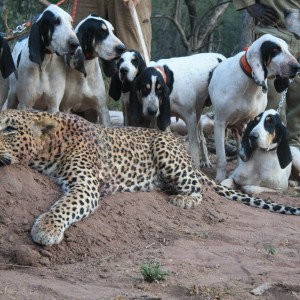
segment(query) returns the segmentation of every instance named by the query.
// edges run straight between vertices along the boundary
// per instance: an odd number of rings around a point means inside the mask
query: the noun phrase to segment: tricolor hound
[[[121,99],[122,103],[123,111],[124,125],[128,126],[135,125],[130,118],[130,113],[129,94],[133,84],[134,79],[146,68],[146,64],[143,58],[139,52],[135,50],[128,50],[123,53],[118,61],[117,66],[118,72],[112,77],[109,92],[110,97],[117,101]]]
[[[93,14],[91,14],[80,22],[75,29],[78,38],[83,52],[83,62],[86,73],[86,77],[74,68],[67,68],[67,75],[66,88],[60,108],[63,112],[83,112],[91,109],[95,109],[97,113],[97,123],[101,123],[106,126],[110,126],[110,120],[109,111],[107,106],[106,93],[102,73],[100,68],[99,57],[102,63],[104,73],[109,77],[113,76],[117,71],[117,67],[114,59],[118,58],[125,50],[125,46],[113,33],[113,26],[107,21]],[[72,65],[75,56],[69,58],[69,64]]]
[[[170,119],[171,115],[181,118],[186,124],[188,133],[189,147],[189,151],[196,166],[210,166],[210,163],[203,134],[201,122],[199,122],[203,107],[208,97],[208,85],[212,70],[221,62],[226,59],[223,55],[215,53],[202,53],[190,56],[166,59],[162,59],[156,62],[151,62],[151,66],[147,68],[136,78],[132,92],[130,94],[130,107],[133,120],[137,120],[141,116],[148,118],[154,125],[156,121],[158,128],[164,130],[170,123]]]
[[[228,179],[223,180],[221,184],[234,189],[238,187],[248,194],[252,194],[264,192],[273,192],[278,191],[282,192],[288,188],[288,181],[291,173],[292,159],[291,151],[288,142],[288,131],[281,121],[280,116],[275,110],[271,109],[260,114],[248,123],[244,133],[239,151],[238,165]]]
[[[14,74],[10,75],[9,80],[8,108],[29,109],[35,108],[43,110],[48,110],[48,112],[58,112],[60,103],[64,94],[66,77],[66,69],[63,55],[68,54],[74,54],[80,44],[72,26],[72,19],[70,15],[56,5],[49,5],[32,26],[29,37],[17,43],[13,50],[13,57],[17,70],[17,76]]]

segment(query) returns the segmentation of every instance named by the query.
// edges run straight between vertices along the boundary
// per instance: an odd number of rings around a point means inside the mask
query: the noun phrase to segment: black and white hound
[[[100,68],[99,57],[102,63],[104,73],[109,77],[115,74],[117,70],[115,59],[119,57],[125,50],[125,45],[113,34],[113,26],[107,21],[93,14],[91,14],[76,25],[75,31],[79,40],[83,53],[81,64],[83,64],[86,72],[85,76],[79,72],[77,67],[67,69],[67,74],[66,89],[60,107],[61,111],[68,112],[82,112],[93,109],[97,112],[97,122],[106,126],[110,126],[110,120],[109,111],[107,105],[106,93],[102,73]],[[75,55],[68,60],[70,65],[74,64]]]
[[[139,125],[147,122],[141,122],[138,124],[134,124],[130,117],[130,109],[129,94],[133,84],[134,79],[146,68],[146,64],[143,58],[139,52],[133,49],[124,52],[118,61],[117,66],[118,72],[112,77],[109,92],[110,97],[116,101],[121,99],[122,103],[123,111],[124,125],[126,126]]]
[[[0,79],[0,110],[1,110],[6,100],[8,93],[8,76],[14,72],[15,72],[15,67],[10,49],[10,48],[6,40],[1,36],[0,37],[0,70],[1,74]]]
[[[252,194],[264,192],[280,192],[285,191],[288,187],[288,182],[291,172],[292,160],[292,156],[288,141],[288,133],[287,129],[283,124],[278,113],[275,110],[271,109],[260,114],[250,121],[247,126],[243,135],[242,142],[239,151],[239,158],[237,166],[229,178],[222,181],[223,185],[234,189],[239,188],[248,194]]]
[[[13,50],[13,57],[17,70],[17,77],[13,73],[9,78],[9,83],[8,108],[30,109],[35,108],[52,112],[58,112],[60,103],[65,89],[66,73],[66,69],[63,55],[75,52],[79,46],[79,42],[74,31],[71,23],[72,19],[70,15],[56,5],[49,5],[32,26],[29,37],[19,42],[17,42]]]
[[[227,165],[224,146],[225,130],[228,126],[239,128],[243,127],[247,122],[265,110],[267,103],[267,79],[275,78],[274,85],[278,92],[282,92],[289,85],[289,78],[295,77],[298,71],[299,65],[296,59],[291,54],[288,49],[286,42],[269,34],[266,34],[259,38],[249,47],[247,51],[243,51],[221,63],[214,71],[209,86],[209,93],[215,111],[214,130],[214,136],[216,148],[217,160],[217,168],[216,181],[220,182],[227,178],[226,165]]]
[[[142,72],[136,79],[133,90],[130,94],[130,103],[132,114],[137,117],[138,116],[143,116],[150,119],[157,118],[157,124],[160,129],[165,129],[170,123],[170,116],[176,116],[183,120],[186,124],[188,135],[190,153],[194,162],[197,167],[205,167],[211,166],[208,156],[200,118],[204,105],[208,97],[208,83],[213,69],[222,61],[226,59],[223,55],[215,53],[202,53],[189,56],[166,59],[162,59],[156,62],[151,62],[149,67]],[[166,107],[170,104],[170,108]],[[169,97],[167,92],[169,90]]]

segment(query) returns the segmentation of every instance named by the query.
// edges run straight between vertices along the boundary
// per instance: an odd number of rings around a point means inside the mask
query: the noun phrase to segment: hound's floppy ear
[[[257,125],[257,121],[253,120],[249,122],[248,123],[243,135],[240,148],[239,151],[239,155],[241,159],[245,162],[249,160],[252,154],[254,149],[251,146],[249,140],[249,136],[254,127]]]
[[[169,90],[167,86],[165,84],[163,91],[162,98],[162,102],[160,108],[160,112],[157,118],[157,125],[159,129],[164,130],[171,124],[171,110],[170,105]]]
[[[140,83],[139,81],[139,77],[136,77],[131,86],[129,100],[129,106],[131,119],[135,125],[136,124],[139,122],[139,121],[142,115],[142,105],[140,104],[138,96]]]
[[[74,55],[68,54],[66,56],[66,61],[69,67],[70,67],[84,74],[84,77],[87,77],[87,72],[86,72],[84,63],[85,59],[83,52],[81,47],[77,47],[77,48]]]
[[[111,81],[109,89],[109,96],[116,101],[118,101],[120,98],[121,97],[122,83],[119,78],[118,73],[111,78]]]
[[[94,32],[95,31],[89,30],[88,31],[87,26],[86,24],[82,24],[78,29],[77,33],[77,37],[82,48],[82,50],[84,54],[87,59],[91,59],[94,58],[93,42],[95,37]]]
[[[29,49],[29,59],[33,62],[39,64],[40,66],[44,59],[44,46],[41,32],[40,31],[41,19],[40,19],[32,25],[28,41]]]
[[[2,47],[2,51],[0,51],[0,70],[3,77],[5,79],[12,73],[16,70],[15,68],[14,61],[13,61],[9,45],[3,37],[0,37],[0,50]]]
[[[172,71],[170,70],[168,66],[164,65],[164,67],[163,65],[164,71],[166,75],[167,80],[166,84],[169,90],[169,95],[170,95],[173,89],[174,79],[174,75]]]
[[[136,55],[139,61],[138,66],[138,70],[137,74],[139,74],[146,68],[146,64],[142,56],[139,52],[135,51],[135,55]]]
[[[172,82],[173,78],[173,72],[171,72],[169,68],[165,65],[164,64],[163,68],[166,75],[166,81],[167,81],[164,86],[162,97],[162,102],[160,106],[160,113],[158,117],[157,118],[157,125],[159,129],[164,130],[171,124],[171,117],[170,98],[169,99],[170,90],[168,84],[168,82],[172,90],[173,86]]]
[[[262,90],[265,94],[267,91],[266,79],[267,77],[267,71],[266,66],[268,62],[269,64],[269,59],[265,42],[259,47],[251,46],[247,52],[247,60],[252,69],[252,75],[254,82],[258,85],[262,87]]]
[[[277,75],[274,81],[274,86],[276,90],[278,93],[282,93],[283,91],[287,89],[290,83],[290,82],[289,78],[282,78],[278,76]]]
[[[118,72],[117,65],[114,59],[112,60],[105,60],[101,58],[102,66],[104,74],[108,77],[112,77],[113,76]]]
[[[277,152],[279,163],[282,169],[286,168],[289,163],[292,162],[292,156],[290,148],[288,141],[288,131],[286,127],[282,124],[281,123],[282,128],[281,133],[281,139],[278,145]]]

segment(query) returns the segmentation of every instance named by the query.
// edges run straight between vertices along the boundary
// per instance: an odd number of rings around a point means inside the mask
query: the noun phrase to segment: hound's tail
[[[199,174],[200,180],[202,184],[206,184],[212,187],[216,192],[218,194],[224,197],[229,200],[241,202],[247,205],[258,208],[265,209],[269,211],[283,214],[296,215],[300,215],[300,207],[288,206],[283,205],[269,200],[265,200],[261,198],[249,196],[250,195],[245,194],[218,184],[214,181],[208,178],[205,174],[198,170]]]

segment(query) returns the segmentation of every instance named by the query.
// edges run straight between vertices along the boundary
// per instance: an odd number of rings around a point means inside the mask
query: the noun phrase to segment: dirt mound
[[[42,247],[32,242],[30,232],[33,222],[39,215],[48,210],[61,194],[60,190],[51,180],[24,166],[11,166],[1,168],[0,177],[0,284],[0,299],[177,299],[256,299],[249,290],[267,282],[271,287],[264,295],[264,299],[299,299],[300,281],[299,264],[300,236],[299,232],[300,218],[276,214],[248,207],[240,203],[235,203],[224,199],[205,187],[203,204],[191,210],[184,210],[173,206],[167,202],[165,194],[160,192],[142,193],[125,193],[112,195],[102,201],[101,207],[90,217],[72,226],[66,232],[64,240],[58,245],[50,247]],[[142,281],[139,270],[141,263],[157,261],[170,273],[165,282],[148,284]],[[297,192],[291,190],[285,195],[267,194],[263,196],[279,202],[284,202],[296,205],[300,204]],[[213,176],[214,171],[209,170],[208,175]]]
[[[9,262],[23,265],[58,264],[72,263],[84,260],[88,257],[94,258],[115,255],[120,253],[133,252],[137,251],[146,245],[161,241],[159,236],[167,234],[169,243],[178,238],[178,230],[181,224],[180,219],[188,218],[191,227],[197,226],[201,227],[205,225],[223,219],[217,211],[212,215],[208,212],[216,210],[214,201],[206,201],[198,211],[192,211],[180,210],[167,202],[164,194],[159,192],[130,194],[124,193],[111,196],[103,201],[100,208],[90,217],[76,224],[66,231],[64,240],[58,245],[50,247],[42,247],[32,242],[30,232],[32,226],[36,218],[51,207],[61,194],[59,188],[49,179],[25,166],[9,166],[1,169],[0,178],[1,185],[0,190],[0,233],[2,245],[0,252],[0,262]],[[162,216],[169,212],[163,219]]]

